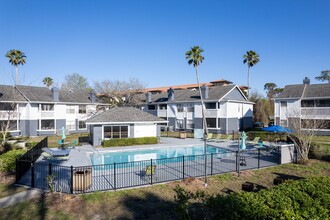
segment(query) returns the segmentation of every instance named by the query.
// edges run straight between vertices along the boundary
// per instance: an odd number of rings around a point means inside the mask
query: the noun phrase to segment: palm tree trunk
[[[249,93],[250,89],[250,66],[248,66],[248,84],[247,82],[248,86],[247,84],[248,88],[248,92],[247,95],[248,97],[246,98],[249,98],[250,92]]]
[[[207,146],[206,141],[207,133],[208,133],[207,129],[207,125],[205,116],[204,105],[203,97],[202,96],[200,84],[198,74],[198,68],[196,65],[196,75],[197,83],[199,88],[199,92],[201,100],[202,110],[203,125],[203,133],[204,151],[204,166],[205,182],[205,186],[207,186],[207,165],[206,148]]]
[[[18,66],[16,66],[16,72],[15,85],[18,85]]]

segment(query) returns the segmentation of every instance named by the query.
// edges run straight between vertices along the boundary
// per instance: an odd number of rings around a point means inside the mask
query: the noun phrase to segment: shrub
[[[227,196],[221,195],[206,195],[200,192],[192,193],[177,187],[175,200],[177,204],[177,209],[180,216],[186,219],[275,219],[328,219],[330,212],[330,177],[315,177],[297,181],[290,181],[268,190],[262,190],[257,193],[247,192],[237,193],[233,193]]]
[[[3,140],[3,135],[4,134],[0,133],[0,142],[4,141]],[[7,141],[10,136],[10,132],[7,132],[6,137],[6,139]]]
[[[39,143],[40,142],[32,141],[34,142],[29,142],[25,143],[25,147],[28,149],[30,149]]]
[[[14,172],[16,168],[16,159],[21,156],[21,155],[25,153],[25,150],[12,150],[0,155],[0,171],[7,172]]]
[[[310,148],[309,154],[309,158],[312,158],[321,160],[330,161],[330,144],[316,143],[312,143],[311,150]]]
[[[105,147],[122,146],[143,145],[141,144],[156,144],[158,141],[157,137],[143,137],[141,138],[128,138],[116,139],[106,140],[102,141],[102,146]]]

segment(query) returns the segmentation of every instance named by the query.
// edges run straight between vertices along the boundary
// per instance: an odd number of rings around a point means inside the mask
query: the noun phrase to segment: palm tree
[[[53,79],[50,77],[45,77],[42,82],[45,84],[43,85],[45,85],[49,88],[52,84],[53,86]]]
[[[259,61],[260,59],[258,54],[254,51],[250,50],[251,51],[247,51],[245,55],[244,53],[243,59],[244,58],[243,62],[244,64],[247,63],[248,67],[248,92],[247,94],[249,98],[250,82],[250,67],[252,67],[256,65]]]
[[[16,77],[15,84],[17,85],[19,83],[18,80],[18,65],[24,65],[26,62],[25,58],[26,58],[25,54],[19,50],[14,49],[9,51],[8,51],[5,56],[5,57],[9,58],[9,62],[14,66],[15,66],[16,70]]]
[[[206,143],[207,129],[207,125],[205,117],[204,108],[204,103],[201,91],[201,89],[198,74],[198,68],[201,62],[202,63],[204,59],[204,57],[200,54],[205,51],[204,50],[198,46],[195,46],[190,49],[192,50],[187,51],[185,55],[186,55],[186,60],[188,60],[188,64],[191,65],[192,63],[194,67],[196,72],[196,78],[199,89],[199,92],[201,101],[202,109],[202,113],[204,128],[204,138],[203,136],[204,144],[204,149],[205,167],[205,186],[207,186],[207,173],[206,166],[207,162],[206,153]]]

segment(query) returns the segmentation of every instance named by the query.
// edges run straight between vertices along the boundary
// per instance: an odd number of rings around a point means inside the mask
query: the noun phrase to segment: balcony
[[[8,111],[0,111],[0,120],[6,120],[11,119],[9,120],[17,119],[19,118],[19,114],[18,112]]]
[[[157,116],[160,117],[167,117],[167,110],[166,109],[164,110],[158,110],[157,112]]]
[[[53,111],[40,111],[40,118],[54,118],[55,114],[55,112]]]
[[[301,117],[304,119],[309,119],[313,118],[318,119],[329,119],[330,117],[330,107],[303,107],[305,108],[301,108]]]

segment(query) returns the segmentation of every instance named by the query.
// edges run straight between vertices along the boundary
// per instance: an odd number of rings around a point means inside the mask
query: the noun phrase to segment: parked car
[[[264,127],[264,123],[262,122],[255,122],[253,126],[255,127],[253,128],[263,128]]]

